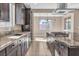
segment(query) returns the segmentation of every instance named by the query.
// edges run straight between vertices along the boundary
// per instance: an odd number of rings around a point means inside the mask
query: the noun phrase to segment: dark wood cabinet
[[[30,13],[31,15],[31,8],[25,8],[25,25],[30,25],[30,21],[31,19],[30,20],[31,16]]]
[[[68,49],[68,56],[79,56],[79,47],[71,47],[69,48]]]
[[[61,56],[79,56],[79,46],[70,46],[63,42],[59,42],[59,41],[55,43],[55,51],[57,51],[58,55]],[[55,54],[56,54],[56,53],[55,52]]]

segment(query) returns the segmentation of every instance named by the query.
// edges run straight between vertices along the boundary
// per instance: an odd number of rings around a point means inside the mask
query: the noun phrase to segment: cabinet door
[[[30,47],[31,43],[31,39],[30,32],[26,37],[27,45],[27,49]]]
[[[19,39],[18,42],[18,56],[24,56],[25,54],[25,46],[24,37],[23,37]]]
[[[17,56],[17,48],[16,48],[12,50],[7,56]]]
[[[20,56],[21,56],[21,44],[19,44],[18,47],[17,55]]]
[[[30,47],[32,40],[31,42],[31,37],[30,32],[27,37],[28,37],[29,47]]]
[[[27,51],[27,39],[28,38],[24,37],[24,45],[25,55]]]
[[[6,46],[6,54],[8,54],[15,48],[16,48],[15,44],[14,43],[10,44],[7,48]]]
[[[30,8],[26,8],[25,11],[25,23],[26,25],[30,24],[30,15],[31,11],[30,13]]]
[[[24,49],[24,38],[21,38],[21,53],[23,57],[25,52]]]
[[[17,52],[18,56],[21,56],[22,54],[21,50],[22,51],[21,43],[21,39],[18,39],[18,51]]]
[[[15,7],[16,11],[15,9],[16,13],[16,24],[18,24],[23,25],[24,23],[24,13],[22,9],[22,7],[25,5],[21,4],[17,3],[18,4],[15,4],[16,9]]]
[[[5,56],[5,49],[1,51],[0,52],[0,56]]]
[[[27,51],[27,44],[26,40],[24,44],[25,46],[24,47],[25,51],[25,55]]]

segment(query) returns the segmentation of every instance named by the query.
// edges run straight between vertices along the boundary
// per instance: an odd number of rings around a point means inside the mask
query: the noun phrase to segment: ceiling
[[[31,9],[56,9],[58,7],[58,3],[26,3],[24,4],[28,7],[31,7]],[[74,8],[79,9],[79,3],[67,3],[67,8]]]
[[[66,8],[65,13],[58,13],[60,12],[64,12],[62,10],[58,10],[58,5],[59,7],[58,3],[26,3],[28,4],[25,3],[26,8],[27,7],[30,7],[34,13],[46,13],[50,13],[54,15],[59,14],[59,15],[63,14],[61,15],[66,14],[70,12],[76,9],[79,9],[79,3],[67,3],[67,7]],[[70,11],[66,10],[69,9],[70,9]],[[56,11],[57,11],[57,12],[56,13]],[[37,15],[38,14],[36,14],[36,15]],[[72,10],[72,9],[73,9],[73,10]]]
[[[28,5],[33,9],[56,9],[57,7],[57,3],[29,3],[25,4]]]
[[[54,10],[52,9],[32,9],[32,12],[37,13],[50,13]]]

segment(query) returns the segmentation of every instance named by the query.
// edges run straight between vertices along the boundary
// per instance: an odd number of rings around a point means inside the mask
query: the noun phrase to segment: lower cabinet
[[[26,54],[27,50],[27,41],[25,40],[27,40],[24,36],[22,39],[21,37],[18,41],[18,53],[17,51],[18,55],[19,56],[24,56]]]
[[[15,48],[8,54],[6,55],[8,56],[17,56],[17,48]]]
[[[5,56],[5,49],[4,49],[0,51],[0,56]]]
[[[24,54],[28,53],[27,52],[27,41],[25,41],[24,44]]]
[[[15,42],[9,45],[9,46],[4,49],[0,51],[0,56],[25,56],[25,54],[26,54],[29,47],[30,47],[31,41],[31,37],[28,35],[30,34],[27,35],[23,37],[18,39],[19,40],[13,41]]]
[[[17,56],[21,56],[22,55],[21,50],[21,44],[18,44]]]
[[[54,44],[49,42],[47,42],[48,49],[50,50],[52,56],[54,56],[55,55]]]
[[[21,52],[23,57],[25,54],[24,48],[25,50],[24,45],[24,39],[22,39],[21,44]]]
[[[77,46],[68,46],[66,43],[57,41],[55,44],[55,55],[64,56],[79,56],[79,47]]]

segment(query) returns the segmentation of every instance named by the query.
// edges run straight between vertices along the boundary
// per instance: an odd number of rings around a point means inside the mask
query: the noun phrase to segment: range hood
[[[58,3],[57,8],[55,11],[56,14],[63,14],[63,15],[68,13],[74,10],[70,9],[67,8],[67,3]]]

